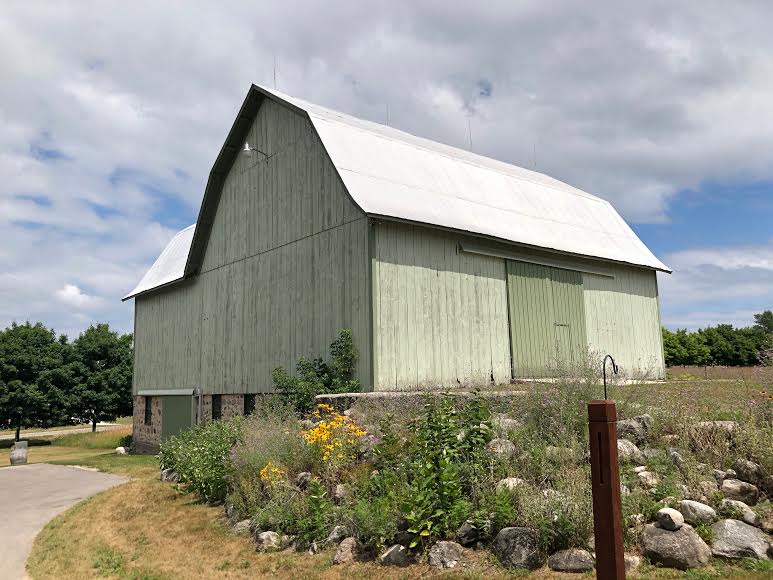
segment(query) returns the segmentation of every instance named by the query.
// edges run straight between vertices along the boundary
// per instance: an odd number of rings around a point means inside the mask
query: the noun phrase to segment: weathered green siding
[[[357,376],[368,387],[371,380],[368,221],[349,198],[307,118],[266,99],[250,131],[249,144],[265,153],[240,154],[226,179],[200,273],[192,280],[136,299],[136,345],[134,390],[202,387],[205,393],[269,392],[272,385],[270,371],[278,365],[292,371],[299,356],[328,356],[328,346],[342,328],[351,328],[360,354]]]
[[[164,396],[159,398],[161,399],[161,411],[162,415],[161,432],[161,439],[164,440],[171,436],[178,435],[182,430],[190,429],[193,424],[194,410],[194,399],[190,396]]]
[[[504,261],[498,258],[461,253],[456,249],[461,236],[427,228],[391,222],[375,224],[373,269],[375,389],[382,390],[489,383],[492,375],[498,384],[510,380],[510,359],[507,320],[507,299]]]
[[[516,377],[541,377],[553,375],[558,368],[568,370],[585,363],[587,351],[582,276],[581,272],[517,261],[507,260],[508,285],[513,371]]]
[[[659,311],[657,280],[655,271],[623,266],[608,266],[609,272],[614,274],[614,278],[605,277],[583,273],[584,297],[587,320],[587,337],[589,348],[598,358],[611,353],[623,372],[630,377],[665,378],[665,372]]]

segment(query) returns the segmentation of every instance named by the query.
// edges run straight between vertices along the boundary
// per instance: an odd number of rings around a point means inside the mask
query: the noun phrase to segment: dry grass
[[[48,445],[30,447],[28,451],[28,463],[71,462],[76,462],[85,458],[102,455],[108,453],[103,449],[85,449],[78,447],[74,447],[54,446]],[[0,466],[4,467],[10,465],[10,449],[0,449]]]

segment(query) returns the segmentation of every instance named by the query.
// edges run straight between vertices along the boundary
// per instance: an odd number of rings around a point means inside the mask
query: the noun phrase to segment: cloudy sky
[[[0,328],[13,321],[40,320],[72,336],[94,321],[106,321],[122,331],[132,329],[132,303],[120,303],[175,231],[194,222],[208,172],[251,82],[275,86],[283,92],[378,122],[386,121],[402,130],[467,148],[469,120],[474,151],[544,172],[610,200],[656,254],[676,272],[660,278],[663,321],[668,327],[694,327],[721,322],[750,325],[753,313],[773,306],[773,6],[768,2],[649,2],[645,3],[400,1],[382,2],[142,2],[128,2],[4,2],[0,15]]]

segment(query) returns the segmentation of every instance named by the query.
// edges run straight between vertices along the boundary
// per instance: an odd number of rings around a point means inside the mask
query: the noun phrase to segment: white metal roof
[[[668,268],[652,254],[607,200],[601,199],[548,176],[466,151],[421,138],[390,127],[366,121],[334,111],[264,88],[268,92],[306,111],[353,199],[366,213],[456,229],[537,247],[638,265],[669,272]]]
[[[291,105],[307,114],[354,201],[367,214],[445,227],[535,247],[636,265],[671,272],[640,240],[609,202],[548,176],[466,151],[418,137],[393,128],[360,119],[294,98],[264,87],[253,86],[248,97],[255,91]],[[175,236],[137,286],[125,299],[183,278],[195,228],[191,225]]]
[[[195,223],[175,234],[163,251],[133,290],[122,299],[125,300],[144,292],[183,279],[185,266],[195,230]]]

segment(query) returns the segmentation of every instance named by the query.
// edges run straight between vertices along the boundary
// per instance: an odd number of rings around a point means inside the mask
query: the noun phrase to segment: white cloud
[[[99,299],[84,293],[78,286],[68,283],[61,288],[55,291],[55,295],[62,303],[79,309],[83,309],[95,306],[99,303]]]
[[[118,301],[133,286],[178,226],[184,227],[195,214],[210,169],[250,83],[272,84],[275,57],[279,90],[382,123],[388,106],[390,124],[417,134],[467,148],[469,117],[474,151],[531,168],[537,158],[537,169],[611,200],[629,218],[642,221],[667,221],[669,204],[680,191],[710,180],[773,180],[773,38],[769,33],[773,4],[758,2],[733,5],[732,13],[718,0],[689,5],[658,0],[650,3],[498,1],[476,4],[431,0],[427,2],[355,3],[347,1],[188,2],[184,5],[140,1],[127,3],[96,2],[85,11],[60,2],[4,2],[0,21],[0,195],[0,326],[17,319],[43,320],[71,333],[83,328],[83,320],[51,303],[51,290],[77,281],[93,297],[92,316],[131,329],[131,304]],[[759,260],[727,277],[731,295],[756,296],[769,281]],[[675,275],[668,291],[685,297],[697,285],[711,291],[709,270],[688,267]],[[30,148],[35,143],[68,156],[59,161],[37,158]],[[18,196],[44,196],[47,206]],[[188,212],[176,223],[169,213]]]

